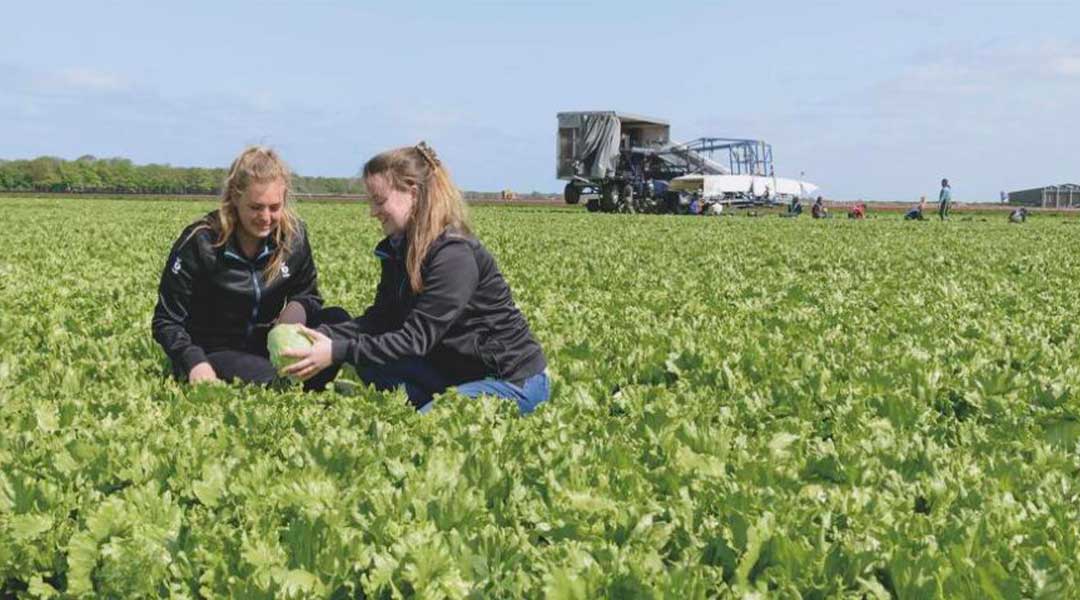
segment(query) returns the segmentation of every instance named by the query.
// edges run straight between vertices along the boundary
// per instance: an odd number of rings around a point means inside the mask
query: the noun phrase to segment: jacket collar
[[[404,260],[408,246],[408,241],[405,233],[398,236],[388,236],[382,239],[377,245],[374,250],[374,254],[381,260],[391,259],[400,260]],[[434,240],[428,251],[429,253],[438,248],[450,237],[458,237],[461,235],[454,229],[447,228]]]
[[[377,245],[374,250],[374,254],[381,260],[390,259],[403,260],[407,247],[406,236],[403,234],[398,236],[388,236],[382,239]]]
[[[247,258],[240,249],[235,232],[228,240],[224,248],[224,253],[226,257],[236,260],[246,264],[253,264],[258,265],[264,263],[273,253],[276,248],[276,244],[270,235],[264,240],[259,252],[254,259]]]

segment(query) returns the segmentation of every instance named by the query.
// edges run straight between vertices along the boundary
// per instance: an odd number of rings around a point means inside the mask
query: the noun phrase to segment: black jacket
[[[335,363],[349,362],[358,367],[389,364],[403,359],[422,357],[453,384],[491,377],[519,383],[546,369],[546,360],[524,317],[512,300],[510,289],[489,252],[475,238],[444,232],[431,246],[421,268],[423,290],[417,296],[409,284],[404,255],[407,243],[403,240],[396,244],[386,237],[374,250],[381,261],[381,276],[373,305],[358,318],[348,322],[320,327],[332,340],[332,355]]]
[[[262,272],[276,247],[269,238],[259,256],[253,260],[246,258],[232,238],[223,246],[215,248],[216,232],[206,228],[195,231],[200,225],[217,222],[215,211],[185,229],[173,246],[161,276],[158,300],[152,320],[153,338],[163,347],[178,374],[186,376],[192,367],[206,360],[206,353],[222,350],[242,350],[265,354],[266,335],[271,323],[289,300],[299,302],[311,316],[323,306],[316,283],[317,273],[305,228],[301,222],[300,233],[295,240],[278,277],[268,283]]]

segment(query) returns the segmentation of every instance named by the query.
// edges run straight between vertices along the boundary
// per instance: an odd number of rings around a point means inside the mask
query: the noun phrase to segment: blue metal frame
[[[675,149],[686,150],[705,155],[712,161],[714,152],[727,150],[729,166],[732,175],[745,175],[773,176],[774,170],[772,149],[771,145],[762,140],[731,138],[702,137],[674,147]]]

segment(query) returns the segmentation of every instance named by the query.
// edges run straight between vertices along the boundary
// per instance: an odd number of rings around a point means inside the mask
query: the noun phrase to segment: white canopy
[[[804,197],[811,195],[819,189],[815,184],[790,178],[745,175],[714,175],[688,174],[671,180],[670,189],[675,191],[694,192],[700,193],[703,198],[722,197],[726,194],[744,194],[757,197],[768,197],[779,195]]]

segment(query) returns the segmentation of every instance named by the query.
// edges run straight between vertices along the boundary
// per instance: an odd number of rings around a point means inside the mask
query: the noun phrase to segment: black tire
[[[586,208],[588,212],[596,212],[600,211],[600,203],[598,197],[592,197],[587,200],[586,204]]]
[[[679,196],[678,192],[673,192],[669,191],[664,194],[661,212],[671,214],[677,214],[679,205]]]
[[[618,206],[618,196],[617,185],[613,183],[604,183],[601,189],[600,200],[600,207],[603,212],[608,213],[615,212]]]
[[[581,189],[569,182],[564,189],[564,199],[567,205],[576,205],[579,203],[581,195]]]

